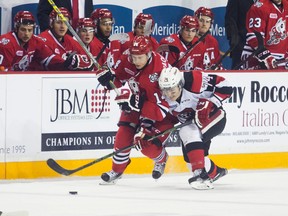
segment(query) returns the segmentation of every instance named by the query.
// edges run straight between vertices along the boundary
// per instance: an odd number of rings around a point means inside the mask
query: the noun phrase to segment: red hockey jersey
[[[112,68],[121,55],[121,46],[119,41],[112,41],[108,43],[103,51],[102,50],[104,48],[105,44],[102,42],[96,37],[94,37],[92,41],[90,43],[88,48],[97,61],[101,66],[106,65],[111,68]],[[101,54],[99,54],[100,52],[101,51]]]
[[[218,60],[219,60],[221,56],[220,55],[219,45],[217,40],[216,39],[216,38],[209,34],[204,38],[203,43],[205,47],[204,59],[203,60],[204,69],[210,69],[211,66],[216,64]]]
[[[31,38],[25,45],[24,47],[21,47],[17,37],[14,32],[10,32],[1,36],[0,37],[0,65],[4,66],[7,70],[22,71],[31,70],[31,63],[35,62],[39,62],[46,70],[65,70],[64,65],[64,60],[59,56],[54,54],[43,41],[43,40],[38,37],[34,35]]]
[[[162,98],[162,94],[159,88],[158,79],[163,68],[167,68],[169,64],[160,54],[153,52],[152,51],[152,55],[148,63],[145,68],[139,71],[131,61],[129,55],[122,55],[121,58],[115,68],[115,72],[116,78],[114,82],[117,87],[121,87],[124,83],[129,82],[129,86],[133,86],[134,89],[130,89],[133,93],[138,88],[140,92],[145,94],[145,101],[142,109],[141,110],[141,116],[147,118],[157,121],[162,121],[168,112],[168,105],[166,101]]]
[[[253,31],[260,32],[263,37],[264,42],[264,46],[269,50],[276,60],[282,60],[288,57],[287,50],[288,52],[288,40],[287,36],[288,22],[288,15],[287,17],[288,9],[288,2],[285,0],[282,1],[283,5],[283,9],[279,9],[271,0],[259,0],[253,5],[252,5],[247,14],[246,22],[247,34],[246,41],[246,45],[242,54],[243,58],[251,54],[253,50],[257,48],[258,42],[256,37]],[[251,63],[246,67],[251,68],[252,65],[255,60],[256,59],[252,59]]]
[[[193,48],[187,52],[189,48],[180,40],[179,35],[180,34],[173,34],[169,36],[164,38],[160,41],[160,45],[165,44],[166,44],[178,47],[181,53],[167,52],[162,53],[162,54],[168,61],[171,65],[176,67],[181,70],[205,69],[204,68],[203,61],[205,49],[204,44],[200,42]],[[198,39],[198,37],[194,37],[194,38],[191,43],[191,45],[195,43]]]
[[[67,34],[63,37],[62,41],[60,42],[56,39],[50,30],[47,30],[38,35],[42,38],[48,47],[52,50],[54,54],[60,55],[63,59],[66,59],[67,54],[71,53],[75,51],[78,54],[85,55],[87,56],[85,52],[78,42],[71,36]]]

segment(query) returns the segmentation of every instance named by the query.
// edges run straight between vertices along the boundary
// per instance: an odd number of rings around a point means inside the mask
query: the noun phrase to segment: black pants
[[[203,134],[203,139],[202,139],[204,147],[204,152],[205,156],[207,156],[209,155],[209,151],[212,138],[213,138],[220,134],[224,130],[226,123],[226,113],[225,116],[218,122],[214,125],[207,131]],[[185,147],[181,141],[183,155],[184,159],[185,162],[189,163],[189,161]]]

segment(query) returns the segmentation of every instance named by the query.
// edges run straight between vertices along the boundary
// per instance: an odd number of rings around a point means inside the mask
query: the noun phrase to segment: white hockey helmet
[[[179,69],[175,67],[170,67],[172,68],[164,68],[161,72],[158,82],[161,90],[165,90],[173,88],[177,86],[179,86],[179,88],[182,88],[184,85],[184,80],[183,73],[179,71]]]

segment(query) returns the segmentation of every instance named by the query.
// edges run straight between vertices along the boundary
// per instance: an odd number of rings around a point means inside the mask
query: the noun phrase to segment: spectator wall
[[[53,158],[66,168],[72,169],[112,152],[112,148],[117,128],[116,126],[120,111],[114,100],[115,95],[113,91],[107,93],[105,101],[103,89],[98,83],[93,73],[76,73],[50,72],[44,73],[30,72],[24,73],[0,72],[0,179],[53,177],[58,175],[47,167],[46,162],[47,158]],[[284,72],[250,71],[240,72],[228,71],[218,73],[227,78],[234,87],[233,97],[223,106],[227,112],[227,124],[224,132],[213,140],[210,151],[211,157],[220,165],[230,169],[235,168],[244,169],[263,168],[288,167],[288,147],[287,143],[288,135],[288,87],[287,82],[288,74]],[[170,156],[166,172],[182,172],[187,171],[181,155],[182,155],[177,132],[170,137],[167,143],[167,150]],[[134,149],[131,154],[132,162],[126,173],[150,173],[154,164]],[[79,175],[96,176],[111,168],[111,159],[107,159],[76,174]],[[104,109],[101,115],[99,114],[104,102]]]

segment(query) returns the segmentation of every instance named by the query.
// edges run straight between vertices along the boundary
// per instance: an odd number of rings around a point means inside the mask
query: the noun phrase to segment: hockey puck
[[[69,191],[69,194],[73,195],[77,195],[79,193],[76,191]]]

